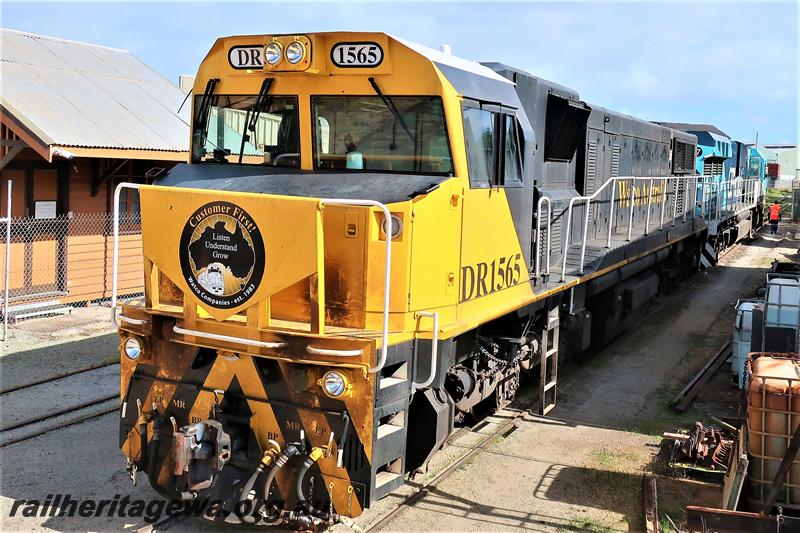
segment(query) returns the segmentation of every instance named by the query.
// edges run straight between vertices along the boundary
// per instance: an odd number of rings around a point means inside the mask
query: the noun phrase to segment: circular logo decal
[[[238,306],[244,303],[254,294],[263,275],[265,264],[265,253],[263,239],[259,229],[248,213],[241,208],[229,202],[217,201],[206,204],[195,211],[187,222],[182,232],[180,246],[180,262],[184,278],[191,289],[204,303],[217,308],[226,309]]]

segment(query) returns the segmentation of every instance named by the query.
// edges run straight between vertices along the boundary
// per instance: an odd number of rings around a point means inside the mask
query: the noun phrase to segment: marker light
[[[280,43],[276,42],[272,42],[266,46],[265,51],[265,59],[269,65],[277,65],[281,60],[283,56],[282,51],[282,47]]]
[[[286,58],[290,63],[294,65],[300,63],[303,59],[305,55],[306,51],[304,44],[298,41],[295,41],[288,45],[286,52]]]
[[[347,382],[344,376],[338,372],[334,371],[329,371],[322,377],[322,386],[325,393],[332,398],[339,398],[347,389]]]
[[[399,216],[392,214],[391,217],[391,235],[393,239],[398,237],[402,234],[403,228],[403,223]],[[387,230],[387,222],[385,217],[382,224],[382,230],[384,234],[388,233]]]
[[[129,359],[134,360],[138,359],[141,354],[141,345],[137,338],[130,337],[125,340],[123,347],[126,355]]]

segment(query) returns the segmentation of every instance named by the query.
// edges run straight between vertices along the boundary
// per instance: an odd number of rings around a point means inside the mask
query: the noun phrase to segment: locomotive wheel
[[[497,386],[493,395],[494,403],[495,408],[499,410],[511,403],[515,397],[520,385],[520,373],[518,368],[506,378],[506,379]]]

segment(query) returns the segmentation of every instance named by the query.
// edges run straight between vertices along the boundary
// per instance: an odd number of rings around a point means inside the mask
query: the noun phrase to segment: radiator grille
[[[695,146],[684,142],[676,141],[673,156],[673,172],[678,173],[685,173],[693,171],[695,162]]]

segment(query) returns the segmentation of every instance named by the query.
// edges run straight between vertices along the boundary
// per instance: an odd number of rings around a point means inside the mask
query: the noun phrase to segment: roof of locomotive
[[[322,36],[327,42],[325,46],[330,48],[338,43],[329,39],[340,36],[348,42],[386,39],[406,48],[426,59],[442,73],[447,80],[460,95],[468,98],[497,103],[515,108],[521,107],[514,87],[514,83],[478,62],[473,61],[389,34],[382,32],[356,32],[332,31],[330,32],[313,32],[293,34],[309,37]],[[217,39],[206,56],[204,62],[225,45],[240,46],[241,42],[261,38],[286,36],[275,34],[266,34],[262,35],[237,35],[221,37]],[[369,67],[353,72],[361,75],[369,73]],[[194,83],[203,83],[202,77]],[[269,75],[280,74],[282,72],[273,72]]]

